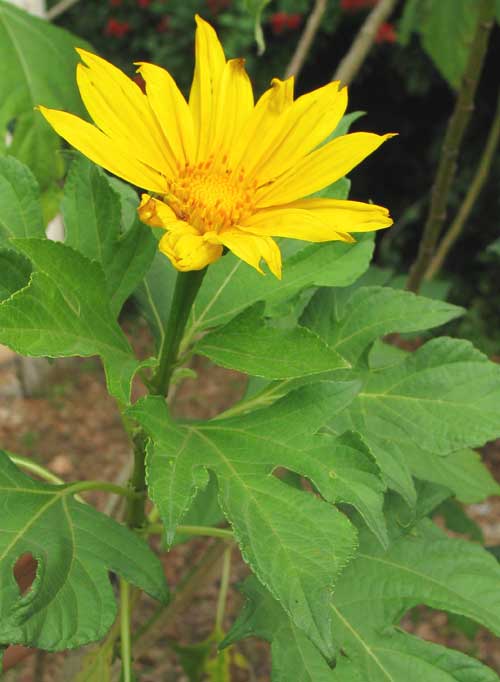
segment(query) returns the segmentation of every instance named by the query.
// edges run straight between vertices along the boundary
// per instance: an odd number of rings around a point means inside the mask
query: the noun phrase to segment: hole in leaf
[[[37,570],[38,563],[31,553],[25,553],[18,558],[14,566],[13,571],[15,579],[19,587],[21,595],[24,596],[30,589],[35,579]]]

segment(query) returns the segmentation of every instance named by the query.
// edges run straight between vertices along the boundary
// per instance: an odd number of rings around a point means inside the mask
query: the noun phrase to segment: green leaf
[[[22,254],[12,251],[0,251],[0,270],[1,274],[0,283],[0,302],[4,300],[20,289],[24,288],[28,283],[32,270],[30,262]]]
[[[8,154],[13,156],[30,168],[43,192],[61,179],[64,172],[64,163],[59,151],[61,146],[59,137],[40,114],[36,111],[27,111],[20,114],[16,121],[12,142],[8,148]]]
[[[41,104],[50,107],[66,109],[77,114],[86,115],[76,85],[76,66],[79,61],[74,46],[89,47],[85,41],[2,0],[0,0],[0,62],[1,66],[0,87],[0,121],[5,123],[23,112],[32,111],[34,106]]]
[[[373,238],[367,237],[354,244],[347,244],[338,241],[321,244],[309,245],[285,260],[282,280],[278,280],[270,275],[263,276],[229,253],[209,268],[193,308],[188,331],[189,338],[208,328],[223,324],[252,304],[262,300],[268,305],[276,305],[291,298],[302,290],[312,286],[335,286],[342,287],[351,285],[367,268],[373,252]]]
[[[17,643],[49,650],[60,650],[83,645],[103,637],[116,617],[115,597],[108,575],[109,570],[117,573],[155,598],[165,601],[169,597],[160,561],[137,536],[90,506],[74,500],[67,485],[55,486],[33,480],[19,471],[4,453],[0,453],[0,486],[2,494],[2,527],[0,531],[0,641],[5,644]],[[11,569],[18,558],[28,552],[38,561],[37,575],[34,584],[25,595],[21,596]]]
[[[252,575],[245,580],[240,589],[246,598],[246,602],[234,625],[220,646],[225,647],[245,638],[256,636],[271,642],[272,666],[272,682],[341,682],[338,669],[333,671],[315,645],[293,623],[277,601],[271,595]],[[349,668],[353,677],[345,678],[355,682],[362,682],[349,662]]]
[[[500,568],[493,557],[477,545],[448,537],[428,520],[423,520],[407,535],[396,537],[388,550],[384,552],[375,540],[363,532],[359,552],[343,573],[336,586],[333,601],[332,635],[336,644],[359,668],[364,682],[399,682],[403,679],[413,682],[488,682],[499,681],[495,673],[478,662],[452,650],[421,641],[395,629],[405,612],[420,604],[466,616],[484,625],[496,633],[500,633]]]
[[[14,237],[45,237],[44,223],[40,205],[39,191],[37,183],[31,171],[16,159],[7,157],[0,157],[0,245],[5,245],[7,239]]]
[[[445,456],[421,450],[413,456],[407,456],[407,464],[416,478],[430,481],[448,488],[456,497],[460,501],[466,504],[472,504],[480,502],[491,495],[500,495],[500,486],[493,478],[490,472],[482,462],[479,454],[472,449],[463,449],[451,453]]]
[[[404,361],[380,370],[359,372],[359,379],[364,378],[364,386],[352,404],[330,423],[334,433],[341,433],[347,429],[359,431],[371,450],[388,484],[403,495],[411,505],[415,502],[415,495],[408,460],[420,457],[422,451],[429,451],[436,458],[466,447],[474,447],[498,436],[500,429],[500,369],[467,342],[445,338],[440,338],[428,342],[414,353],[408,354]],[[433,475],[422,472],[426,480],[434,480]],[[433,460],[429,453],[428,464],[432,472]]]
[[[134,297],[140,311],[148,323],[154,335],[157,348],[161,347],[168,321],[177,272],[162,253],[157,252],[146,275],[134,293]]]
[[[388,545],[387,531],[383,511],[385,485],[380,478],[380,472],[372,454],[358,433],[346,432],[336,439],[326,435],[316,437],[316,446],[312,448],[302,455],[302,461],[296,461],[292,458],[287,465],[309,478],[324,498],[331,503],[346,503],[355,508],[384,547]]]
[[[168,543],[172,540],[177,526],[189,508],[195,494],[208,481],[207,469],[215,473],[218,483],[220,505],[232,526],[244,557],[261,582],[268,587],[297,625],[323,649],[329,649],[329,623],[328,606],[329,594],[336,577],[352,556],[356,543],[356,535],[347,518],[331,505],[306,492],[287,485],[271,474],[280,466],[293,470],[304,461],[303,451],[315,446],[314,435],[332,411],[340,410],[351,401],[358,387],[355,382],[333,384],[325,382],[293,393],[270,408],[257,411],[240,418],[215,420],[179,426],[171,420],[164,400],[157,397],[144,398],[128,410],[128,414],[142,424],[152,439],[147,460],[149,494],[159,511],[165,526]]]
[[[285,329],[274,327],[263,318],[264,304],[260,303],[251,307],[222,327],[208,334],[195,344],[194,352],[207,356],[217,364],[244,372],[248,374],[273,379],[290,378],[318,373],[334,369],[349,367],[348,363],[337,353],[329,348],[318,336],[307,329],[300,327]]]
[[[468,57],[477,22],[479,7],[479,3],[468,0],[441,0],[437,2],[430,0],[413,0],[406,4],[402,20],[403,30],[403,40],[407,40],[409,34],[412,30],[419,33],[425,50],[434,62],[441,74],[453,88],[458,88]]]
[[[0,342],[24,355],[58,357],[100,355],[104,363],[109,391],[119,402],[128,403],[132,378],[141,365],[137,362],[121,329],[115,321],[105,297],[105,279],[100,265],[87,259],[66,245],[43,239],[15,239],[12,243],[32,261],[35,270],[28,285],[0,304]]]
[[[389,333],[420,331],[441,325],[463,314],[463,309],[447,303],[422,297],[406,291],[400,291],[389,288],[374,286],[344,292],[331,289],[320,289],[315,295],[301,318],[301,323],[310,328],[318,334],[333,348],[349,361],[355,363],[368,346],[376,339]]]
[[[101,264],[106,278],[108,292],[113,313],[117,316],[126,299],[133,292],[148,270],[156,250],[156,241],[151,230],[140,222],[137,217],[127,232],[121,234],[122,214],[122,203],[119,195],[112,187],[105,173],[85,158],[79,157],[72,165],[66,181],[62,209],[65,224],[66,236],[65,243],[77,250],[91,260],[95,260]]]

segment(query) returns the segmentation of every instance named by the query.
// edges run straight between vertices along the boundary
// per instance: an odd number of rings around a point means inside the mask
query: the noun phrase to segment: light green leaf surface
[[[148,271],[156,250],[156,241],[151,230],[140,222],[137,217],[128,231],[122,234],[122,203],[119,195],[112,187],[105,173],[85,158],[79,157],[72,165],[66,181],[62,205],[66,234],[65,243],[77,250],[90,259],[99,262],[102,266],[106,279],[111,308],[116,317],[127,298],[135,289]]]
[[[13,244],[32,261],[35,270],[28,285],[0,304],[0,341],[22,355],[58,357],[100,355],[105,367],[109,392],[121,402],[126,404],[129,400],[131,380],[140,366],[119,326],[115,321],[103,292],[106,286],[102,268],[66,245],[43,239],[15,239]]]
[[[268,587],[300,628],[323,649],[329,648],[328,595],[336,577],[352,556],[356,545],[355,533],[347,518],[334,507],[311,494],[288,485],[271,474],[280,466],[292,470],[303,461],[303,451],[315,445],[314,435],[332,411],[339,411],[352,400],[358,387],[356,383],[325,383],[296,392],[269,408],[238,418],[182,425],[175,424],[170,418],[164,400],[154,397],[143,399],[129,409],[128,414],[142,424],[152,439],[147,461],[149,494],[159,511],[165,525],[168,541],[172,540],[176,528],[187,511],[197,490],[207,483],[207,468],[214,472],[218,481],[220,504],[232,526],[244,557],[262,583]]]
[[[271,642],[272,666],[272,682],[335,682],[343,682],[349,680],[353,682],[362,682],[351,663],[347,661],[347,670],[344,660],[340,666],[344,676],[340,676],[338,669],[333,670],[317,648],[293,623],[277,601],[271,595],[252,575],[244,583],[240,588],[246,599],[246,603],[226,638],[222,643],[223,648],[248,637],[259,637]],[[353,676],[346,678],[347,673]]]
[[[474,447],[498,436],[500,429],[500,368],[489,361],[468,342],[446,338],[439,338],[428,342],[414,353],[408,354],[404,362],[376,371],[361,372],[358,378],[364,377],[364,386],[352,404],[330,423],[334,433],[341,433],[348,429],[358,431],[371,449],[389,485],[399,492],[413,505],[415,496],[408,459],[420,456],[422,449],[441,457],[466,447]]]
[[[480,663],[458,652],[417,639],[394,629],[405,612],[417,605],[422,604],[466,616],[484,625],[496,634],[500,633],[500,568],[494,558],[477,545],[448,537],[429,521],[423,520],[408,534],[395,537],[389,549],[385,553],[374,539],[363,533],[359,552],[341,576],[335,589],[333,603],[332,635],[336,644],[358,665],[364,682],[399,682],[403,679],[413,682],[493,682],[498,680],[498,676]]]
[[[321,244],[309,245],[285,260],[282,280],[278,280],[271,275],[261,275],[229,253],[210,267],[194,305],[188,331],[189,338],[205,329],[225,323],[250,305],[262,300],[271,305],[275,305],[291,298],[303,289],[313,286],[335,286],[342,287],[351,285],[367,268],[373,251],[373,239],[367,238],[352,245],[337,241]]]
[[[59,153],[62,141],[41,115],[38,111],[25,111],[16,118],[12,142],[8,149],[8,154],[15,157],[30,168],[42,190],[45,191],[61,179],[64,173],[64,163],[63,158]]]
[[[60,650],[83,645],[102,638],[116,617],[115,597],[107,572],[114,571],[156,598],[165,601],[168,595],[162,567],[158,559],[137,536],[91,507],[73,499],[66,486],[55,486],[33,480],[18,470],[4,453],[0,452],[1,525],[0,534],[0,643],[18,643],[50,650]],[[18,558],[28,552],[38,561],[37,575],[34,584],[25,595],[21,596],[11,569]]]
[[[290,378],[318,373],[335,369],[349,367],[348,363],[336,352],[328,347],[319,337],[308,329],[299,326],[286,329],[273,326],[263,318],[264,303],[254,305],[233,319],[227,324],[203,337],[194,347],[194,352],[207,356],[217,364],[244,372],[251,375],[273,379]]]
[[[88,47],[85,41],[67,32],[12,5],[4,0],[0,1],[0,122],[8,122],[8,115],[14,117],[25,111],[32,111],[33,107],[40,104],[46,106],[66,109],[77,114],[85,114],[76,84],[76,65],[79,59],[74,49],[75,46]]]
[[[413,455],[408,450],[404,450],[403,454],[412,473],[416,478],[433,482],[448,488],[462,503],[471,504],[477,503],[492,495],[500,495],[500,486],[493,478],[491,474],[482,462],[479,454],[473,450],[466,448],[451,453],[445,456],[441,456],[437,453],[421,450]]]
[[[376,286],[359,288],[354,290],[338,291],[331,289],[320,289],[315,295],[301,318],[301,323],[310,328],[318,334],[333,348],[351,362],[356,362],[367,347],[377,338],[393,332],[410,332],[426,330],[443,324],[463,314],[462,308],[440,301],[418,296],[410,292]]]
[[[45,237],[44,223],[40,203],[38,185],[31,171],[16,159],[9,157],[0,157],[0,244],[4,246],[10,237]]]

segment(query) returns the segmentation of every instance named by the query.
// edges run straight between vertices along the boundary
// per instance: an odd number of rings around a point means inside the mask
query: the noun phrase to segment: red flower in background
[[[397,35],[393,24],[386,22],[381,24],[378,30],[377,34],[375,38],[375,42],[379,44],[384,43],[395,43],[397,39]]]
[[[138,7],[139,7],[144,9],[149,7],[151,3],[151,0],[136,0]]]
[[[107,22],[106,26],[104,30],[104,34],[111,37],[120,38],[124,37],[131,29],[130,24],[127,22],[121,21],[113,18],[109,18]]]
[[[290,14],[283,12],[276,12],[270,16],[270,22],[272,30],[275,35],[279,35],[288,29],[293,30],[297,29],[300,25],[302,20],[302,15],[298,13]]]
[[[155,28],[155,30],[159,33],[163,33],[168,31],[170,26],[170,17],[166,15],[164,15],[157,24]]]
[[[346,12],[356,12],[360,10],[372,8],[377,4],[379,0],[340,0],[340,9]]]
[[[114,7],[118,7],[122,5],[123,0],[109,0],[109,2],[110,6]]]

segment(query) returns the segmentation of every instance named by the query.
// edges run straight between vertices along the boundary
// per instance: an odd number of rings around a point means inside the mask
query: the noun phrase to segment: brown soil
[[[16,396],[17,388],[14,364],[11,359],[0,355],[0,444],[2,448],[34,458],[66,481],[95,478],[121,482],[126,480],[131,451],[114,402],[107,394],[100,364],[95,359],[75,359],[54,363],[41,394],[30,398]],[[172,642],[185,645],[203,642],[213,631],[220,567],[219,561],[208,574],[212,579],[195,594],[190,606],[157,634],[139,659],[141,682],[183,682],[187,679],[171,646]],[[245,379],[237,373],[215,367],[203,359],[196,357],[192,366],[199,378],[186,380],[176,393],[174,411],[179,417],[210,418],[230,406],[244,391]],[[496,640],[482,629],[468,638],[457,624],[442,613],[420,607],[407,616],[403,624],[406,629],[424,638],[459,649],[482,660],[500,673],[500,649]],[[43,662],[32,656],[6,675],[7,682],[69,682],[78,666],[82,654],[44,656]],[[232,682],[264,682],[269,679],[268,644],[248,639],[232,652]],[[213,540],[197,540],[177,547],[164,559],[169,584],[174,589],[186,567],[195,568]],[[488,545],[500,545],[500,498],[493,498],[469,508],[468,512],[481,527]],[[151,343],[145,326],[136,323],[129,325],[128,330],[139,355],[146,356]],[[485,448],[485,460],[495,477],[500,480],[500,441]],[[226,612],[225,627],[229,627],[242,604],[238,590],[231,589]],[[247,567],[233,551],[231,582],[233,586],[247,575]],[[138,609],[138,626],[150,617],[157,606],[148,598],[144,598]],[[109,499],[97,492],[86,498],[100,509],[109,511]],[[44,675],[35,677],[35,666],[43,664]],[[139,384],[134,387],[134,396],[140,395],[144,389]]]

